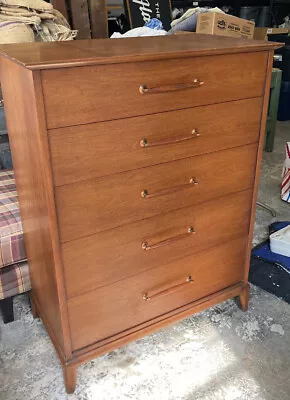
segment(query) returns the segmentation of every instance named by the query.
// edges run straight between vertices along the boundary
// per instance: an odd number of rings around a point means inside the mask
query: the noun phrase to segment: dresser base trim
[[[136,327],[109,338],[98,342],[81,349],[73,352],[72,359],[66,363],[69,365],[74,364],[78,365],[97,357],[119,348],[124,345],[150,334],[170,324],[186,318],[194,314],[202,311],[217,304],[225,301],[234,297],[240,297],[241,307],[244,311],[246,302],[242,301],[244,297],[243,294],[248,287],[248,283],[240,282],[236,284],[192,303],[188,304],[154,319],[146,322]]]

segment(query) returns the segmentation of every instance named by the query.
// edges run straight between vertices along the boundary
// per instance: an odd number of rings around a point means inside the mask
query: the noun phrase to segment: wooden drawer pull
[[[169,245],[178,241],[184,238],[188,237],[189,234],[191,234],[195,233],[194,227],[190,226],[187,231],[188,232],[170,238],[156,243],[151,245],[149,245],[147,241],[144,241],[141,245],[143,250],[151,250],[167,245]]]
[[[143,138],[140,142],[140,146],[144,148],[147,147],[161,146],[163,145],[172,144],[188,140],[201,136],[197,129],[193,129],[190,135],[186,136],[170,138],[162,140],[151,141],[149,144],[147,138]]]
[[[149,295],[148,293],[144,293],[142,297],[143,297],[143,300],[147,301],[152,300],[155,298],[165,295],[170,294],[176,291],[193,282],[192,277],[189,275],[186,279],[186,281],[182,283],[176,285],[167,289],[161,291],[157,293],[150,296]]]
[[[203,82],[198,79],[194,79],[193,82],[187,83],[180,83],[169,85],[160,86],[156,87],[148,88],[147,85],[141,85],[139,88],[139,92],[142,94],[154,94],[170,92],[184,90],[199,87],[205,83]]]
[[[192,185],[198,185],[198,183],[194,178],[190,178],[189,183],[181,184],[183,185],[178,185],[174,187],[162,189],[153,193],[148,193],[150,192],[146,189],[142,190],[141,195],[141,197],[146,198],[148,198],[160,196],[167,194],[176,192],[188,188],[186,187],[190,187]]]

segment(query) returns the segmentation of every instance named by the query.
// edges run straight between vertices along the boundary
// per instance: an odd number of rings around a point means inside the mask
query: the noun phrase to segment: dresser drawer
[[[156,61],[93,66],[74,68],[47,70],[41,72],[44,98],[48,128],[55,128],[150,114],[202,105],[262,96],[264,92],[265,82],[265,71],[268,55],[267,51],[249,54],[245,53]],[[145,86],[150,90],[142,94],[141,86]],[[195,83],[195,79],[199,80],[203,85]]]
[[[252,198],[252,189],[223,197],[193,206],[157,216],[87,237],[65,243],[61,247],[66,286],[66,291],[68,298],[73,297],[85,292],[140,273],[146,270],[153,269],[178,259],[231,240],[236,237],[241,237],[247,235],[249,227],[249,220]],[[190,227],[194,229],[195,233],[187,233]],[[144,248],[145,243],[152,248]]]
[[[56,188],[56,202],[59,224],[60,237],[62,242],[68,241],[122,225],[126,224],[176,209],[185,207],[231,193],[253,187],[257,145],[255,144],[245,146],[195,157],[155,166],[63,186]]]
[[[49,139],[54,181],[57,186],[87,179],[139,168],[201,154],[252,143],[258,141],[262,98],[254,98],[228,103],[223,103],[153,115],[100,123],[57,129],[49,131]]]
[[[153,319],[189,303],[232,285],[242,280],[244,268],[246,244],[245,237],[196,254],[173,262],[154,269],[71,299],[68,302],[68,309],[73,351],[122,332],[126,335],[125,330],[135,327],[142,323]]]

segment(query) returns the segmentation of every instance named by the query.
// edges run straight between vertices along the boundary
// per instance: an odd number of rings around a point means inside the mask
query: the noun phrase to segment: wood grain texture
[[[107,4],[105,0],[88,0],[89,15],[90,17],[91,35],[92,39],[100,39],[108,37],[108,19]]]
[[[229,241],[233,238],[247,235],[249,227],[249,213],[251,205],[252,190],[230,195],[189,207],[178,210],[100,233],[62,244],[62,256],[65,272],[65,278],[68,298],[73,297],[85,292],[158,267],[177,260],[181,258],[207,249]],[[194,227],[195,233],[171,245],[150,251],[144,251],[141,246],[142,242],[147,241],[153,243],[173,237],[186,231],[190,225]]]
[[[250,285],[248,284],[246,284],[243,288],[239,296],[240,304],[240,308],[241,306],[242,311],[246,312],[248,309],[249,298],[250,292]]]
[[[31,296],[31,292],[29,293],[29,297],[31,308],[31,312],[34,319],[38,317],[39,317],[36,305],[32,295]]]
[[[190,158],[123,173],[63,186],[57,187],[55,191],[61,241],[64,242],[89,235],[156,215],[192,205],[234,192],[252,188],[257,148],[256,144],[245,146]],[[164,189],[168,190],[168,194],[158,196],[150,198],[143,198],[141,192],[146,189],[150,195]],[[175,190],[178,185],[189,184],[183,190]],[[192,177],[197,181],[198,185],[188,183]]]
[[[67,6],[66,0],[51,0],[51,3],[55,9],[56,9],[65,17],[68,22],[69,20],[69,16]]]
[[[126,40],[112,39],[105,39],[47,43],[27,43],[3,45],[0,46],[0,53],[6,57],[14,60],[30,69],[45,69],[98,64],[124,63],[137,61],[156,60],[177,58],[181,59],[193,56],[227,54],[248,53],[278,48],[283,46],[283,44],[258,40],[251,40],[239,38],[229,38],[212,35],[198,34],[193,34],[186,37],[183,35],[171,35],[159,37],[152,37],[126,38]]]
[[[1,76],[27,253],[31,269],[33,290],[32,297],[35,311],[42,319],[61,360],[67,392],[73,392],[76,381],[76,366],[98,355],[103,354],[155,330],[234,296],[239,296],[244,311],[248,303],[248,273],[255,208],[267,110],[273,49],[282,45],[266,42],[227,38],[208,35],[178,35],[158,38],[137,38],[125,40],[95,40],[1,46]],[[191,129],[200,129],[201,136],[188,140]],[[174,141],[175,134],[186,140],[178,143],[163,144]],[[195,78],[205,82],[201,87]],[[181,90],[191,85],[198,88]]]
[[[70,8],[72,20],[72,25],[73,29],[77,30],[78,32],[76,39],[91,39],[91,31],[89,15],[88,4],[87,0],[68,0],[70,3]]]
[[[61,69],[42,71],[42,77],[48,128],[54,128],[149,114],[203,105],[254,97],[262,96],[264,89],[264,72],[266,67],[267,53],[262,51],[261,53],[217,56],[209,58],[197,57],[182,60],[176,59],[161,61],[99,66],[85,67],[80,71],[76,68],[67,69],[65,75]],[[202,86],[172,93],[140,94],[139,89],[142,84],[150,87],[191,82],[197,78],[204,82]]]
[[[239,282],[243,277],[243,272],[245,248],[245,237],[235,242],[231,242],[204,252],[198,253],[193,257],[184,258],[178,262],[162,266],[149,272],[151,274],[144,273],[104,287],[81,296],[71,299],[68,303],[73,349],[76,350],[99,340],[104,339],[182,306]],[[165,297],[146,302],[143,298],[143,294],[148,292],[153,293],[161,289],[170,287],[185,280],[189,274],[194,281]],[[114,311],[118,308],[118,314]],[[114,318],[110,317],[114,313]]]
[[[112,337],[98,342],[74,352],[74,358],[68,363],[71,364],[78,365],[91,359],[114,350],[133,341],[143,337],[171,324],[181,320],[231,298],[238,296],[244,286],[243,281],[236,284],[184,306],[178,308],[145,323],[141,324],[134,328],[130,329]]]
[[[56,335],[52,325],[50,323],[45,314],[42,312],[43,310],[33,290],[31,293],[30,291],[30,296],[33,302],[35,308],[36,314],[41,320],[44,325],[47,332],[59,358],[62,365],[71,360],[71,356],[66,356],[64,353],[63,348],[60,343]],[[68,340],[68,336],[64,335],[63,339],[64,341]],[[71,345],[70,341],[69,340],[69,345]]]
[[[254,189],[252,203],[251,217],[248,243],[246,256],[245,267],[245,272],[244,279],[247,284],[248,278],[250,265],[250,261],[252,248],[252,242],[254,231],[255,218],[256,212],[256,208],[258,196],[258,191],[260,175],[262,158],[263,154],[265,134],[266,130],[266,125],[268,110],[270,91],[272,73],[273,59],[273,52],[269,51],[268,57],[267,68],[264,77],[265,81],[264,88],[264,95],[263,106],[261,115],[260,128],[259,145],[257,151]]]
[[[76,366],[74,365],[63,365],[63,372],[64,380],[66,391],[67,394],[71,394],[74,392],[76,384]]]
[[[50,150],[54,181],[57,186],[152,165],[247,144],[257,142],[259,133],[260,115],[262,104],[262,97],[228,103],[224,103],[165,113],[127,119],[125,123],[120,120],[74,127],[49,130],[49,136]],[[193,137],[186,141],[146,148],[140,146],[140,141],[145,137],[149,145],[157,141],[183,137],[188,135]],[[191,135],[193,129],[198,129],[199,137]]]
[[[58,256],[58,239],[53,198],[53,191],[47,146],[47,142],[39,73],[33,73],[10,61],[1,58],[1,84],[5,105],[5,109],[17,189],[19,200],[20,210],[24,233],[25,246],[31,275],[33,295],[36,299],[42,314],[48,322],[61,352],[67,359],[71,356],[70,343],[67,339],[68,331],[68,325],[61,265]]]

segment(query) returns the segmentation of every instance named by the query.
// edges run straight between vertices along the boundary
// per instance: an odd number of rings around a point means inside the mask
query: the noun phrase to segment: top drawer
[[[48,128],[52,128],[76,125],[155,113],[253,97],[263,96],[267,58],[267,52],[198,57],[185,59],[176,59],[148,62],[104,65],[46,70],[42,72],[42,81]],[[148,91],[142,94],[139,89],[142,85],[148,87]],[[200,86],[193,81],[197,79],[204,83]]]

